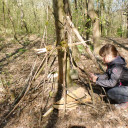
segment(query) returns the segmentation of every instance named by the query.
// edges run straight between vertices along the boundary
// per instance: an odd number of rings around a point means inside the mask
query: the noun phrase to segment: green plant
[[[81,45],[77,45],[77,47],[80,53],[83,53],[84,49],[85,48]]]
[[[20,51],[18,52],[25,52],[27,50],[22,48],[18,50]]]
[[[0,37],[0,41],[4,41],[6,40],[2,37]]]
[[[121,37],[122,37],[123,33],[123,31],[121,25],[118,29],[117,27],[117,35]]]

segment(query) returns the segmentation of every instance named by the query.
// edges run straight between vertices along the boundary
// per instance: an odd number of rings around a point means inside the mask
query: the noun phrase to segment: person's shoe
[[[115,103],[115,107],[118,109],[124,109],[128,108],[128,102],[124,102],[126,103],[116,104]]]

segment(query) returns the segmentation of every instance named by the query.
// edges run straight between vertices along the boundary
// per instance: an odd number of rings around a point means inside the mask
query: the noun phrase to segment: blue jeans
[[[110,88],[107,92],[108,97],[113,100],[120,104],[121,103],[128,102],[128,86],[115,86],[117,87]]]

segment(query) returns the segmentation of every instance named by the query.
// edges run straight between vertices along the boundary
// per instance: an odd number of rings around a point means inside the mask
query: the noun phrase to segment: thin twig
[[[71,95],[67,94],[69,96],[77,101],[81,104],[87,105],[94,108],[97,110],[93,105],[87,103],[83,103],[80,98],[80,99],[72,92],[66,88],[65,88],[68,92],[70,92],[74,97],[71,96]],[[75,98],[74,98],[75,97]]]
[[[39,70],[34,74],[37,74],[32,77],[34,69],[35,69],[35,65],[36,65],[37,58],[36,57],[36,61],[33,62],[35,62],[28,77],[27,82],[24,87],[22,91],[16,100],[13,102],[12,107],[8,114],[7,113],[7,117],[6,115],[5,118],[1,121],[0,126],[3,122],[3,121],[7,119],[14,111],[19,105],[21,102],[21,100],[22,102],[25,96],[29,90],[32,83],[36,76],[37,79],[37,75],[39,75],[38,71],[39,72],[41,70]],[[50,54],[51,55],[53,51],[51,51]]]
[[[24,97],[28,91],[29,89],[30,88],[32,75],[36,64],[36,60],[35,62],[28,77],[27,82],[27,83],[24,87],[22,91],[16,100],[13,102],[12,107],[8,114],[7,113],[7,117],[6,115],[5,118],[1,121],[0,126],[3,122],[3,121],[7,119],[14,111],[18,106],[20,102],[24,99]]]
[[[84,70],[79,67],[76,63],[72,56],[70,56],[73,64],[76,68],[82,72],[87,75],[88,80],[91,91],[91,95],[93,103],[94,105],[94,96],[92,86],[89,78],[89,74],[86,70],[85,72],[85,68]]]
[[[66,113],[66,102],[67,96],[66,89],[65,89],[67,86],[67,78],[66,80],[67,72],[67,53],[65,49],[64,58],[64,82],[63,80],[64,85],[63,83],[64,89],[64,113]]]
[[[93,60],[97,67],[98,69],[98,67],[102,70],[103,70],[101,65],[100,64],[97,60],[97,59],[90,49],[88,45],[85,43],[82,44],[85,46],[87,52],[91,57],[92,61]],[[84,40],[79,33],[77,29],[76,29],[69,16],[66,17],[68,23],[69,23],[70,28],[72,29],[74,33],[81,42],[85,41]]]
[[[110,106],[110,101],[108,97],[104,88],[102,86],[102,89],[104,92],[107,98],[107,102],[108,100],[110,110],[112,111],[111,104]]]

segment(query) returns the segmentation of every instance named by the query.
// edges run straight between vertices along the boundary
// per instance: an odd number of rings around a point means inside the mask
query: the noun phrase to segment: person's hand
[[[95,75],[93,74],[95,73],[89,73],[90,75],[90,79],[91,77],[90,81],[91,79],[93,82],[97,82],[96,81],[98,77]]]

